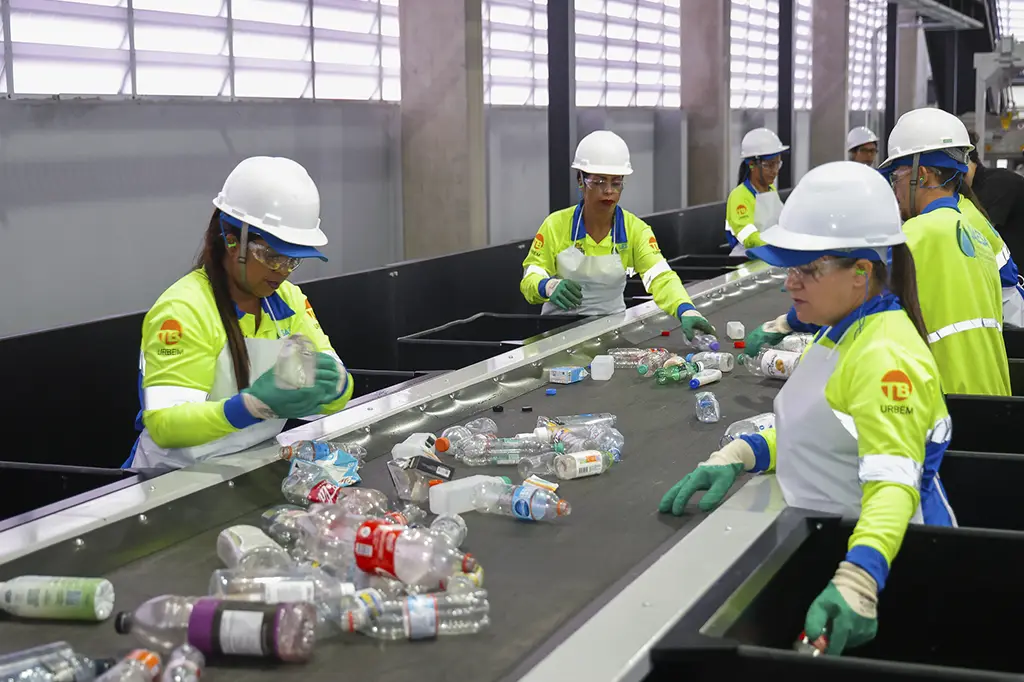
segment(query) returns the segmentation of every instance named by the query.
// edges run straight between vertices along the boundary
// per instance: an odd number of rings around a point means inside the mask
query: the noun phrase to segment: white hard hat
[[[906,242],[898,203],[890,185],[881,174],[866,165],[849,161],[825,163],[811,170],[802,177],[785,203],[777,225],[760,233],[767,246],[749,250],[752,255],[778,267],[791,267],[811,262],[825,255],[831,255],[884,260],[887,247]]]
[[[746,133],[742,139],[741,144],[740,154],[743,159],[772,156],[788,150],[789,146],[783,144],[776,133],[766,128],[757,128]]]
[[[965,154],[973,149],[967,129],[959,118],[940,109],[932,108],[922,108],[908,112],[900,117],[888,138],[888,157],[879,167],[883,170],[897,159],[918,154],[941,150],[960,150]]]
[[[630,161],[629,149],[624,140],[613,132],[606,130],[598,130],[587,135],[578,144],[571,168],[587,173],[602,175],[622,176],[629,175],[633,172]]]
[[[247,224],[267,240],[271,247],[284,255],[299,257],[323,257],[315,247],[327,245],[329,239],[320,228],[320,197],[316,185],[304,168],[293,160],[281,157],[256,156],[248,158],[239,163],[229,175],[213,203],[225,215]]]
[[[878,139],[874,132],[863,126],[850,129],[846,141],[847,151],[851,151],[856,148],[872,142],[878,143]]]

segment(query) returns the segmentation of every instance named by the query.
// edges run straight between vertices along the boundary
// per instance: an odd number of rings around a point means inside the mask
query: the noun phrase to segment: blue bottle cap
[[[693,358],[695,354],[694,353],[690,353],[685,356],[685,360],[688,362],[692,361],[692,357]]]
[[[690,380],[689,385],[691,389],[695,389],[700,387],[700,381],[695,378]]]
[[[715,340],[709,343],[709,345],[710,349],[715,352],[719,351],[720,347],[719,341]]]
[[[557,391],[555,388],[547,388],[545,392],[547,396],[552,396],[556,395]]]

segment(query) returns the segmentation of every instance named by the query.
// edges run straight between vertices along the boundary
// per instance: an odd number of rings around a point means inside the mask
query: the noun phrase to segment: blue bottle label
[[[514,491],[512,497],[512,510],[515,517],[522,520],[535,520],[532,515],[531,510],[531,504],[533,496],[538,489],[534,486],[518,486]]]

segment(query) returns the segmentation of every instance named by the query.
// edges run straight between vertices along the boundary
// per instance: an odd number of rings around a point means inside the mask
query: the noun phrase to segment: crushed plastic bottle
[[[76,652],[67,642],[59,641],[14,652],[0,656],[0,682],[89,682],[105,672],[117,663],[117,659],[90,659]]]
[[[547,445],[533,438],[496,438],[478,434],[462,442],[461,455],[461,461],[465,464],[471,466],[504,465],[517,465],[522,456],[539,452],[548,449]]]
[[[689,345],[705,352],[718,352],[720,345],[716,336],[704,333],[697,333],[692,340],[688,341]]]
[[[412,586],[439,587],[443,580],[457,572],[472,572],[476,566],[476,561],[472,554],[459,552],[444,535],[432,532],[428,529],[412,528],[393,524],[381,519],[370,519],[363,522],[357,530],[354,552],[356,564],[362,571],[395,579]]]
[[[205,658],[201,651],[188,644],[183,644],[175,649],[171,654],[161,675],[160,682],[199,682],[206,665]]]
[[[229,568],[257,569],[264,568],[286,568],[292,566],[294,562],[290,554],[258,527],[246,525],[236,525],[223,530],[218,536],[216,546],[217,555],[225,566]]]
[[[479,418],[468,422],[462,426],[454,426],[444,429],[441,433],[441,437],[436,440],[434,446],[436,451],[442,453],[448,453],[461,460],[462,450],[466,442],[474,436],[496,437],[498,430],[496,423],[489,418]]]
[[[590,476],[598,475],[605,472],[611,467],[615,460],[613,453],[594,450],[580,452],[559,454],[554,459],[554,466],[556,474],[561,480],[570,480]]]
[[[734,369],[736,361],[735,356],[727,352],[699,352],[694,354],[690,354],[685,358],[689,362],[696,363],[705,369],[717,369],[725,373],[731,372]]]
[[[342,488],[324,469],[313,464],[298,460],[293,462],[293,467],[288,476],[282,481],[281,490],[286,501],[294,505],[306,507],[314,503],[333,503],[337,501]]]
[[[274,541],[287,549],[293,548],[299,536],[299,519],[310,513],[301,507],[294,505],[278,505],[267,510],[260,516],[260,527],[263,532]]]
[[[344,468],[354,459],[357,464],[357,468],[362,466],[368,453],[363,446],[354,442],[335,444],[335,443],[304,440],[280,448],[280,458],[287,461],[300,460],[321,465],[332,465]]]
[[[625,442],[624,436],[617,429],[610,427],[595,426],[591,428],[590,437],[596,445],[596,450],[611,452],[614,457],[615,462],[621,461]]]
[[[714,423],[720,421],[720,407],[718,399],[713,392],[707,391],[701,391],[696,394],[696,415],[699,421],[703,423]]]
[[[316,380],[316,349],[312,341],[302,334],[292,334],[285,338],[274,366],[275,385],[280,389],[290,390],[312,387]]]
[[[611,427],[615,425],[617,417],[613,414],[609,413],[585,413],[585,414],[551,417],[542,416],[538,418],[536,426],[548,428],[548,424],[554,424],[554,428],[558,427],[569,428],[580,426],[603,425]]]
[[[194,646],[207,656],[232,655],[271,658],[288,662],[305,662],[312,657],[315,644],[316,610],[309,603],[293,603],[273,605],[223,600],[217,598],[164,595],[147,600],[133,612],[120,612],[114,625],[119,634],[131,634],[144,645],[162,653],[169,652],[185,642]]]
[[[675,356],[668,351],[663,349],[656,349],[648,352],[637,366],[637,371],[640,376],[653,376],[654,372],[664,366],[669,359]]]
[[[571,508],[568,502],[549,491],[532,485],[511,485],[492,480],[479,484],[474,491],[474,505],[477,511],[489,514],[508,516],[527,521],[550,521],[570,514]]]
[[[780,350],[768,347],[763,347],[755,358],[744,355],[740,356],[739,361],[747,370],[750,374],[761,377],[784,380],[792,375],[799,363],[801,355],[795,352]]]
[[[720,441],[720,447],[724,447],[728,443],[742,435],[753,435],[775,426],[775,414],[770,412],[768,413],[763,413],[732,423],[727,429]]]
[[[443,635],[460,635],[477,633],[489,625],[489,606],[486,589],[467,592],[450,592],[409,596],[403,599],[384,601],[378,610],[362,609],[348,611],[345,616],[346,628],[349,632],[358,632],[382,640],[427,639]]]

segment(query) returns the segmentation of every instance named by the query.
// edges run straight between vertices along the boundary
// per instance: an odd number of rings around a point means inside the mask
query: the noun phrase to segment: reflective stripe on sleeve
[[[973,329],[989,328],[1000,330],[1001,326],[998,320],[987,318],[978,318],[954,323],[941,328],[929,334],[927,339],[929,343],[933,343],[944,338],[954,334]]]
[[[739,242],[743,242],[751,235],[758,232],[757,226],[751,223],[744,227],[736,237]]]
[[[143,389],[143,396],[144,400],[143,411],[163,409],[183,404],[207,401],[208,394],[201,390],[175,386],[154,386]]]
[[[996,255],[997,267],[999,269],[1006,265],[1009,260],[1011,255],[1008,247],[1004,244],[1002,250]]]
[[[524,274],[524,278],[532,274],[540,275],[543,278],[548,278],[552,276],[542,268],[536,265],[532,264],[526,268]]]
[[[646,272],[642,277],[642,283],[648,293],[650,293],[650,287],[654,279],[663,273],[672,271],[671,267],[666,260],[663,259],[650,268]]]
[[[854,439],[858,439],[858,432],[853,418],[851,415],[839,412],[840,411],[833,410],[834,414],[844,428]]]
[[[869,454],[861,457],[859,464],[859,480],[862,485],[869,482],[886,482],[904,485],[914,489],[919,489],[923,470],[923,466],[909,457],[885,454]]]

